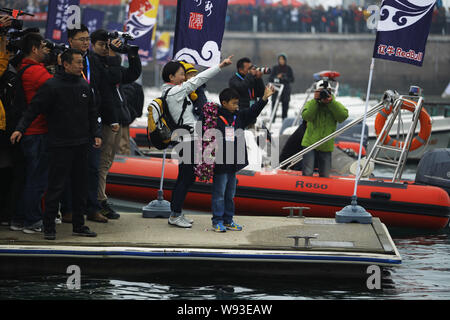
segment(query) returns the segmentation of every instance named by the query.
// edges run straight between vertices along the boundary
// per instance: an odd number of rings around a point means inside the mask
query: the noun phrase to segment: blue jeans
[[[48,181],[48,177],[49,157],[47,147],[47,134],[38,134],[23,136],[20,142],[25,161],[25,182],[22,195],[18,204],[16,213],[13,219],[13,223],[22,223],[26,227],[30,227],[42,221],[43,217],[42,204],[42,198],[47,189]]]
[[[234,202],[234,198],[236,190],[236,173],[235,172],[231,173],[224,173],[214,174],[213,178],[212,193],[212,224],[214,225],[220,222],[227,224],[232,222],[233,220],[235,209]]]
[[[312,176],[314,171],[315,163],[315,159],[317,158],[318,163],[319,177],[329,177],[331,169],[331,156],[332,152],[325,152],[314,150],[309,151],[311,152],[306,153],[303,157],[303,166],[302,175],[307,176]]]

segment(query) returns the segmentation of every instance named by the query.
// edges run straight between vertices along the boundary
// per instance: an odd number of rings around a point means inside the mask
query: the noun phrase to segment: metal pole
[[[365,110],[363,119],[361,135],[360,139],[360,143],[358,157],[357,169],[355,179],[354,191],[353,196],[356,203],[358,181],[360,177],[360,166],[363,143],[364,133],[368,106],[369,102],[371,88],[375,59],[376,58],[372,58],[370,69],[368,86],[367,90],[365,106]]]

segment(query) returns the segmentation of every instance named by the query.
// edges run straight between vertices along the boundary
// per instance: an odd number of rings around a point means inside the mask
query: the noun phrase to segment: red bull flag
[[[129,6],[128,21],[127,19],[125,30],[128,33],[136,39],[131,44],[139,46],[139,54],[142,60],[145,61],[151,60],[152,56],[152,41],[153,43],[156,27],[156,22],[159,0],[132,0]]]
[[[169,32],[162,32],[159,36],[157,41],[156,44],[156,58],[157,62],[161,64],[165,64],[169,61],[171,60],[173,49],[173,39],[170,34]]]
[[[380,19],[378,23],[373,57],[422,66],[425,54],[425,48],[430,28],[434,6],[437,0],[384,0],[380,9]]]

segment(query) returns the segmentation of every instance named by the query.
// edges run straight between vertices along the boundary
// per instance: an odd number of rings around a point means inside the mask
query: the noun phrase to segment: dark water
[[[285,281],[281,279],[248,279],[216,280],[208,275],[201,279],[186,279],[181,276],[175,279],[150,278],[146,279],[102,279],[82,277],[80,290],[71,290],[66,287],[67,276],[55,276],[14,279],[0,279],[0,299],[94,299],[109,300],[113,299],[152,300],[174,300],[179,299],[212,300],[222,299],[275,300],[348,299],[356,300],[377,299],[450,299],[450,229],[426,234],[410,231],[389,230],[403,259],[402,265],[389,270],[389,274],[383,282],[381,289],[369,290],[364,281],[314,280]],[[408,167],[404,177],[414,179],[414,167]],[[388,172],[377,172],[383,174]]]

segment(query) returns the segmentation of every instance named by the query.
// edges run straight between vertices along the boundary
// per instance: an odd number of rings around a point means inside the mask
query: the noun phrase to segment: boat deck
[[[282,274],[289,271],[299,272],[298,266],[306,264],[310,267],[324,265],[394,266],[401,263],[401,259],[387,230],[378,218],[373,218],[373,224],[337,224],[333,219],[313,218],[261,217],[237,216],[236,221],[243,226],[243,231],[228,231],[224,233],[217,233],[212,230],[210,215],[188,215],[196,221],[191,229],[183,229],[168,225],[167,219],[155,218],[144,219],[140,213],[121,213],[121,218],[104,224],[87,221],[87,225],[99,235],[95,238],[72,236],[71,224],[57,225],[57,239],[53,241],[45,240],[42,234],[26,234],[3,227],[0,231],[0,271],[8,273],[15,272],[45,271],[54,270],[59,265],[82,264],[85,271],[105,271],[109,274],[119,272],[150,273],[154,272],[169,271],[188,262],[198,271],[201,267],[210,268],[217,262],[225,262],[252,270],[252,265],[263,264],[269,273],[274,271],[273,264],[277,264],[277,270]],[[298,239],[298,247],[291,236],[315,236],[306,247],[304,238]],[[127,267],[113,268],[107,262],[129,262]],[[106,268],[98,267],[104,263]]]

